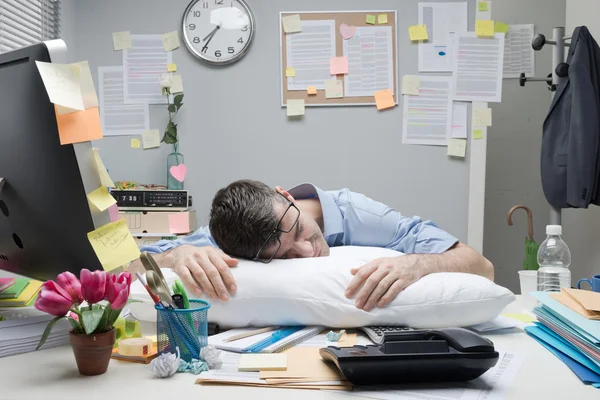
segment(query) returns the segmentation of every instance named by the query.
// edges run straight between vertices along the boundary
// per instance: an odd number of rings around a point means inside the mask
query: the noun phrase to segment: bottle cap
[[[546,228],[546,234],[549,235],[562,235],[562,226],[560,225],[547,225]]]

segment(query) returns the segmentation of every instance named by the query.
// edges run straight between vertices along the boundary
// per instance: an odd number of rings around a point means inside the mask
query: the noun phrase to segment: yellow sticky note
[[[447,154],[450,156],[458,157],[463,158],[466,156],[466,145],[467,141],[464,139],[459,139],[453,138],[448,140],[448,150]]]
[[[171,31],[173,32],[166,33],[161,35],[161,38],[163,46],[165,52],[171,51],[179,47],[180,43],[178,33],[177,31]]]
[[[426,25],[422,24],[423,25],[415,25],[409,26],[409,32],[410,40],[413,41],[424,40],[428,40],[428,34]]]
[[[117,32],[113,33],[113,49],[116,51],[129,49],[132,47],[132,43],[130,31],[124,31],[122,32]]]
[[[337,80],[333,79],[331,80],[326,80],[325,82],[325,86],[326,98],[343,98],[343,85],[341,80]]]
[[[238,367],[238,371],[243,372],[275,371],[286,371],[288,363],[287,353],[277,353],[275,354],[242,354]]]
[[[305,115],[305,103],[304,99],[289,99],[291,100],[287,100],[287,116],[298,116]]]
[[[488,2],[486,1],[479,1],[478,4],[478,11],[482,12],[489,11]]]
[[[135,138],[132,138],[131,141],[131,148],[138,149],[141,147],[141,143],[139,139]]]
[[[105,271],[110,271],[140,257],[140,252],[127,226],[125,219],[121,219],[115,222],[110,223],[88,233],[88,239],[92,246]]]
[[[391,89],[384,89],[386,90],[376,91],[374,94],[376,105],[378,110],[382,110],[394,107],[395,103],[393,95]]]
[[[378,17],[378,24],[387,24],[388,22],[388,18],[387,14],[379,14]]]
[[[492,126],[492,110],[489,108],[477,108],[473,110],[473,126],[477,127]]]
[[[286,77],[295,77],[296,75],[296,73],[295,68],[286,68]]]
[[[173,63],[171,63],[167,65],[167,71],[170,72],[176,72],[177,70],[177,65]]]
[[[301,32],[302,30],[302,26],[300,16],[299,14],[294,14],[296,15],[291,15],[282,17],[282,22],[285,34],[286,33],[290,33]]]
[[[493,37],[495,33],[495,25],[493,20],[477,20],[476,23],[476,35],[482,37]]]
[[[102,186],[88,194],[87,196],[89,200],[98,210],[103,211],[112,206],[116,201],[112,195],[110,194],[105,186]]]
[[[402,93],[408,95],[419,95],[420,84],[420,80],[418,76],[405,75],[404,77],[403,75],[402,86]]]
[[[153,129],[155,130],[149,130],[142,132],[143,149],[147,149],[156,148],[160,147],[160,134],[158,129]]]
[[[473,132],[473,139],[479,140],[477,139],[483,139],[483,130],[481,129],[474,129]]]
[[[317,94],[317,90],[316,86],[309,86],[307,89],[307,94],[310,95],[315,95]]]
[[[374,15],[367,15],[366,18],[366,23],[369,24],[375,24],[376,22],[376,16]]]
[[[502,316],[516,320],[526,323],[532,323],[537,320],[536,319],[535,317],[525,314],[502,314]]]
[[[495,24],[495,32],[500,33],[508,33],[509,27],[509,25],[499,21],[496,21]]]
[[[81,70],[80,66],[67,64],[59,64],[36,61],[36,65],[50,100],[55,105],[81,111],[85,109],[81,87]]]
[[[170,92],[173,93],[179,93],[183,92],[182,78],[181,75],[173,75],[171,78],[171,83]]]
[[[101,182],[102,185],[113,188],[116,186],[110,177],[100,156],[98,148],[93,148],[93,152],[95,164],[98,171]]]

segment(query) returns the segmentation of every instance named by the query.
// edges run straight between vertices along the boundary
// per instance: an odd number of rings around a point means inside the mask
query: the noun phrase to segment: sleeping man
[[[212,202],[209,225],[185,237],[172,241],[161,241],[140,249],[151,253],[161,267],[171,268],[181,277],[185,284],[199,295],[203,292],[211,298],[225,301],[236,292],[236,283],[230,269],[238,264],[237,257],[267,263],[274,259],[284,259],[329,256],[329,247],[346,245],[380,247],[396,250],[407,255],[377,259],[351,271],[353,278],[346,289],[345,296],[355,299],[355,306],[368,311],[375,307],[383,307],[389,303],[404,289],[425,275],[437,272],[460,272],[477,274],[492,280],[494,276],[493,265],[479,253],[462,243],[430,221],[424,221],[415,216],[407,217],[387,206],[358,193],[347,190],[324,191],[311,184],[302,184],[287,191],[279,187],[274,189],[260,182],[241,179],[218,191]],[[130,265],[130,271],[143,270],[139,260]]]

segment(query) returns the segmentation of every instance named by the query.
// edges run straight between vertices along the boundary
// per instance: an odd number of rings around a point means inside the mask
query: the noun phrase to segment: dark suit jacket
[[[600,167],[600,48],[586,27],[582,26],[574,30],[567,60],[569,67],[568,77],[563,79],[558,86],[547,117],[544,123],[541,157],[541,172],[543,191],[548,202],[555,208],[586,208],[591,204],[600,205],[600,196],[598,184]]]

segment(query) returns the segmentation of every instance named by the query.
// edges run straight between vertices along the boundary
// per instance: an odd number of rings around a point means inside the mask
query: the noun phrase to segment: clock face
[[[249,49],[254,35],[254,19],[250,9],[244,0],[194,0],[188,5],[183,18],[183,25],[184,41],[189,50],[198,58],[210,64],[217,65],[223,65],[233,63],[243,57]]]

